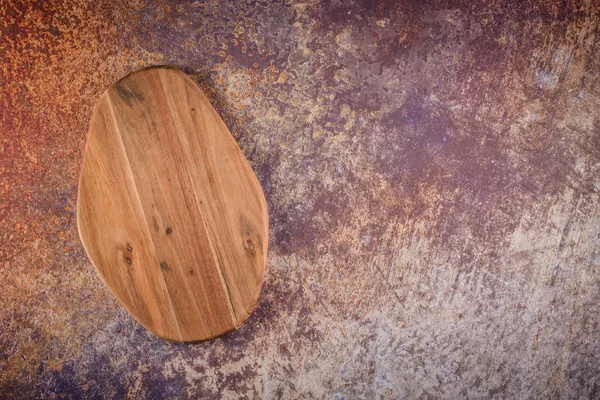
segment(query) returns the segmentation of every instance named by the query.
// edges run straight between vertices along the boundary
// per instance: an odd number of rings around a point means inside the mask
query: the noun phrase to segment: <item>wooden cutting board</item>
[[[266,262],[268,235],[268,218],[266,202],[260,185],[248,162],[222,120],[195,83],[182,72],[171,68],[154,67],[131,73],[106,90],[96,105],[90,125],[78,190],[77,219],[80,238],[89,257],[104,281],[118,299],[137,320],[152,333],[169,340],[187,342],[213,338],[238,328],[251,314],[259,297]]]

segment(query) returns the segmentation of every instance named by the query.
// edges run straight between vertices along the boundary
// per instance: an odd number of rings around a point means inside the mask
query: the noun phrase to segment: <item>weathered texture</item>
[[[445,1],[217,2],[69,1],[32,3],[4,0],[0,9],[0,391],[4,397],[93,397],[296,398],[600,398],[600,3],[567,1]],[[258,174],[269,204],[271,237],[265,283],[256,311],[241,329],[219,340],[193,345],[174,345],[152,336],[123,311],[95,273],[78,240],[74,213],[77,179],[92,107],[106,87],[132,70],[159,64],[175,65],[194,77],[219,111]]]

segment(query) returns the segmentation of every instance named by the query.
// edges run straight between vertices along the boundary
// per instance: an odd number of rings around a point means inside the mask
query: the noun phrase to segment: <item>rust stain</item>
[[[80,1],[30,2],[7,0],[0,9],[0,290],[0,392],[23,398],[72,397],[279,398],[432,398],[598,397],[600,298],[600,122],[599,3],[570,1],[474,2],[366,1],[219,2],[215,1],[96,2]],[[254,314],[242,328],[216,341],[186,346],[167,343],[150,335],[121,309],[95,273],[78,240],[75,218],[77,180],[92,107],[106,87],[130,72],[149,65],[174,65],[194,77],[222,116],[258,175],[269,203],[271,239],[264,289]],[[132,247],[125,243],[124,262],[137,268]],[[118,93],[133,102],[136,93],[125,88]],[[258,242],[245,243],[251,253]]]

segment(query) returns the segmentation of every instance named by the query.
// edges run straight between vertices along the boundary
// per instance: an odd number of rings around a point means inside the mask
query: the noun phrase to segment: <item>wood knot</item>
[[[246,243],[246,247],[250,252],[254,252],[255,248],[255,246],[251,239],[247,239]]]
[[[162,271],[166,271],[165,272],[169,270],[168,264],[164,261],[161,261],[160,263],[160,267]]]
[[[167,235],[171,235],[173,231],[172,228],[168,227],[165,231],[165,232]]]
[[[127,245],[127,250],[128,252],[132,252],[132,246],[131,245]]]

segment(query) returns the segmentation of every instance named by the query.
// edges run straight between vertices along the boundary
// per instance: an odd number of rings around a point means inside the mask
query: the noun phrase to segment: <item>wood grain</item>
[[[160,337],[175,341],[195,341],[213,338],[238,328],[250,315],[258,299],[266,262],[268,235],[268,218],[266,202],[260,185],[249,164],[222,120],[194,82],[178,69],[154,67],[132,73],[109,88],[100,98],[91,120],[78,192],[77,215],[79,234],[88,255],[104,281],[130,313],[147,329]]]

